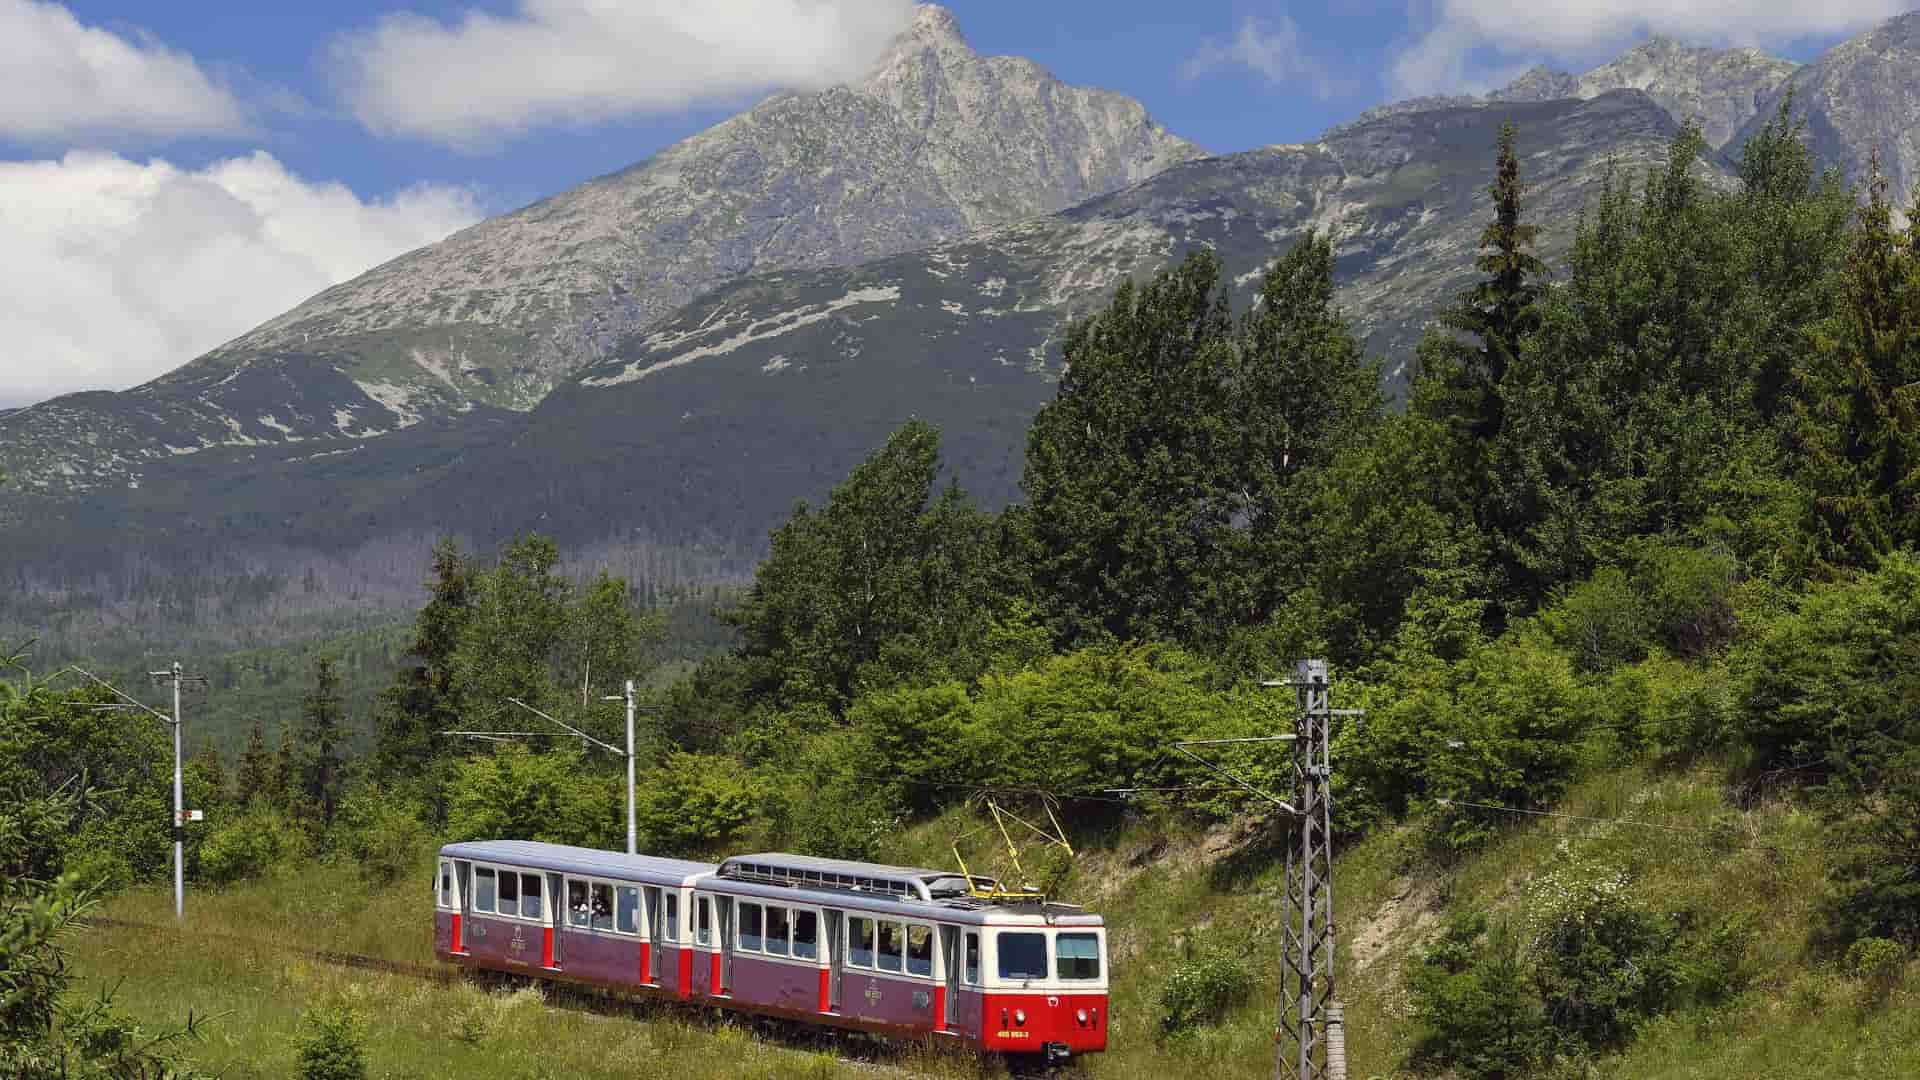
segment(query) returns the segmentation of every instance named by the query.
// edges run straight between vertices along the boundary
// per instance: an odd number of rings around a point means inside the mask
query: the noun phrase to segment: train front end
[[[1012,1055],[1043,1055],[1053,1061],[1106,1050],[1110,1024],[1106,932],[1102,918],[1088,913],[1054,914],[1043,910],[1033,915],[1002,911],[986,928],[980,962],[977,1026],[970,1023],[983,1050]],[[971,968],[974,957],[964,959]]]

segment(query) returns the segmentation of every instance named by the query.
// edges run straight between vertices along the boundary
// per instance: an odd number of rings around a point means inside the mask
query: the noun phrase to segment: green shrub
[[[1905,950],[1896,942],[1885,938],[1864,938],[1853,943],[1846,954],[1845,965],[1850,975],[1862,981],[1869,1002],[1876,1007],[1884,1003],[1903,980],[1906,962]]]
[[[645,836],[649,851],[663,854],[697,853],[739,835],[754,817],[762,801],[752,773],[731,757],[675,752],[657,769],[649,773],[637,793],[636,810],[639,831]]]
[[[1175,1036],[1203,1025],[1217,1024],[1234,1008],[1249,1000],[1254,986],[1253,970],[1243,957],[1212,949],[1182,962],[1164,984],[1160,999],[1160,1030],[1163,1036]]]
[[[612,774],[591,768],[581,754],[572,750],[534,752],[519,746],[504,746],[494,753],[464,760],[458,764],[449,799],[447,829],[453,839],[515,839],[608,848],[622,845],[624,834],[623,792]]]
[[[255,804],[238,816],[215,826],[200,845],[198,855],[199,878],[212,883],[223,884],[261,875],[276,867],[306,857],[309,847],[305,833],[281,812],[261,804]]]
[[[368,1076],[363,1046],[365,1038],[364,1023],[356,1012],[343,1005],[324,1005],[309,1010],[302,1016],[300,1029],[294,1039],[301,1080],[364,1080]]]
[[[424,853],[432,844],[431,832],[402,798],[379,789],[366,789],[345,800],[334,826],[334,837],[340,849],[352,857],[369,877],[380,883],[389,883],[414,870],[422,861]]]
[[[1565,908],[1537,942],[1536,982],[1548,1019],[1557,1036],[1573,1051],[1615,1049],[1625,1044],[1638,1024],[1667,1010],[1677,1000],[1682,982],[1673,926],[1615,893],[1597,890]]]
[[[1556,644],[1570,655],[1581,670],[1600,673],[1645,657],[1650,631],[1646,599],[1623,569],[1605,566],[1589,579],[1569,588],[1559,600],[1541,614],[1541,621]]]
[[[1408,974],[1408,987],[1419,1034],[1413,1058],[1418,1065],[1436,1070],[1451,1069],[1474,1080],[1503,1080],[1522,1075],[1547,1056],[1551,1039],[1539,1002],[1531,987],[1520,938],[1504,923],[1491,928],[1484,913],[1457,914]]]

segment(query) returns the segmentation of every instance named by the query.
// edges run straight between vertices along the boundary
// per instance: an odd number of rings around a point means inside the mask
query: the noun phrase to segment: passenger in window
[[[769,905],[766,910],[765,951],[772,955],[785,956],[789,954],[789,941],[790,931],[788,910],[784,907]]]
[[[929,927],[918,925],[908,925],[907,930],[907,970],[909,974],[928,976],[932,975],[932,933]]]
[[[590,921],[590,910],[588,898],[588,886],[586,882],[569,880],[567,884],[567,905],[571,925],[578,927],[588,926]]]
[[[849,948],[848,961],[850,965],[869,968],[874,967],[874,925],[871,919],[860,918],[850,918],[848,922],[849,932]]]
[[[611,885],[596,882],[592,887],[591,919],[594,930],[612,930],[612,911],[613,895]]]
[[[902,971],[902,932],[900,923],[888,922],[880,922],[879,928],[878,967],[882,970],[897,972]]]
[[[809,960],[817,958],[818,918],[815,912],[806,910],[794,911],[793,938],[793,956]]]

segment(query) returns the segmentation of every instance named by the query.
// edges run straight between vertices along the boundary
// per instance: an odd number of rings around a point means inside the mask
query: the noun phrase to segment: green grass
[[[1342,935],[1339,970],[1353,1080],[1403,1077],[1416,1038],[1404,989],[1404,969],[1448,911],[1477,907],[1524,924],[1538,879],[1576,864],[1626,870],[1638,898],[1661,910],[1747,919],[1744,991],[1725,1004],[1668,1015],[1645,1029],[1628,1051],[1570,1075],[1641,1080],[1920,1076],[1920,976],[1878,1006],[1809,946],[1828,865],[1815,820],[1786,801],[1765,801],[1737,813],[1722,798],[1725,776],[1711,764],[1686,772],[1631,767],[1578,784],[1559,809],[1567,814],[1669,825],[1686,832],[1558,818],[1516,818],[1485,849],[1445,867],[1426,856],[1417,825],[1385,830],[1346,850],[1337,862],[1335,902]],[[314,1002],[349,1000],[370,1020],[369,1053],[377,1076],[440,1076],[470,1066],[504,1076],[837,1076],[882,1070],[934,1076],[976,1076],[980,1066],[896,1048],[856,1066],[806,1040],[764,1038],[753,1029],[699,1015],[654,1009],[589,1011],[546,1003],[538,992],[437,985],[328,967],[272,947],[281,942],[409,961],[430,960],[426,863],[391,887],[369,889],[351,868],[189,893],[189,924],[214,940],[103,926],[76,942],[76,962],[88,990],[120,981],[120,1004],[147,1023],[179,1022],[187,1009],[220,1014],[197,1059],[231,1077],[286,1075],[300,1012]],[[1090,1077],[1147,1080],[1199,1075],[1215,1080],[1272,1075],[1279,869],[1246,828],[1204,831],[1153,819],[1114,825],[1084,844],[1061,892],[1108,918],[1113,977],[1112,1050],[1084,1065]],[[1245,951],[1262,981],[1254,999],[1219,1026],[1165,1041],[1158,1038],[1159,986],[1189,951],[1212,944]],[[951,839],[980,823],[959,811],[902,833],[882,854],[888,860],[947,866]],[[143,889],[113,899],[102,915],[163,925],[172,921],[169,894]]]

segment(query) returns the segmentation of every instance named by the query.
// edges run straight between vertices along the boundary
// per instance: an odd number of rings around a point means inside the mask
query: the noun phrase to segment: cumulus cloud
[[[1393,90],[1404,95],[1484,90],[1529,61],[1581,64],[1602,59],[1633,39],[1649,34],[1666,34],[1691,44],[1777,46],[1810,37],[1835,37],[1856,33],[1903,12],[1913,0],[1718,0],[1673,3],[1669,0],[1436,0],[1423,6],[1425,30],[1397,53],[1390,74]]]
[[[586,122],[679,109],[773,88],[814,89],[859,77],[913,18],[912,0],[522,0],[510,16],[471,10],[450,23],[407,12],[387,15],[369,28],[338,38],[328,51],[335,78],[355,114],[371,130],[472,149],[498,144],[504,138],[543,124]]]
[[[232,94],[202,71],[192,58],[145,36],[130,38],[83,24],[63,5],[35,0],[0,0],[0,137],[36,142],[70,137],[129,134],[168,136],[236,133],[246,128],[244,111]]]
[[[1182,83],[1191,83],[1216,74],[1246,72],[1273,86],[1295,85],[1303,88],[1321,101],[1349,94],[1354,87],[1334,74],[1332,67],[1310,53],[1294,21],[1284,13],[1274,21],[1250,16],[1243,19],[1231,41],[1206,40],[1179,65],[1178,74]]]
[[[318,291],[480,218],[474,199],[460,189],[421,186],[385,200],[366,201],[339,184],[307,182],[265,152],[221,161],[193,172],[162,161],[136,162],[113,154],[73,152],[61,159],[0,163],[0,360],[0,402],[18,404],[80,389],[118,389],[157,376],[294,306]]]

